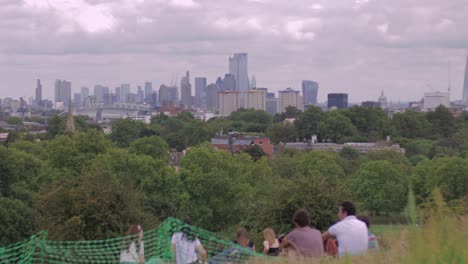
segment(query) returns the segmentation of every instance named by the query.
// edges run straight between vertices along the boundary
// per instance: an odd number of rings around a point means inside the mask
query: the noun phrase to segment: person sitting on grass
[[[355,206],[350,202],[343,202],[340,207],[338,212],[339,222],[329,228],[328,231],[323,234],[323,241],[325,242],[332,237],[336,237],[338,244],[338,254],[340,257],[346,255],[361,255],[367,252],[368,248],[368,231],[365,223],[357,219],[355,215],[356,211]]]
[[[295,228],[282,240],[281,245],[282,248],[291,249],[299,256],[304,257],[322,257],[324,254],[324,249],[321,234],[319,230],[310,227],[311,223],[310,219],[309,214],[305,209],[298,209],[294,215],[293,221]]]
[[[171,241],[173,251],[175,258],[177,264],[185,264],[198,263],[200,255],[202,263],[206,263],[206,252],[201,244],[200,240],[198,239],[193,231],[190,226],[191,222],[190,220],[185,220],[186,225],[181,228],[180,232],[173,234]]]
[[[378,241],[375,235],[371,232],[370,227],[370,222],[368,217],[363,215],[358,216],[356,217],[361,221],[365,223],[368,229],[368,248],[371,250],[378,250],[379,248]]]
[[[276,237],[274,230],[271,228],[266,228],[263,232],[265,241],[264,239],[263,245],[264,247],[263,253],[270,256],[278,256],[279,254],[279,242],[277,238]]]

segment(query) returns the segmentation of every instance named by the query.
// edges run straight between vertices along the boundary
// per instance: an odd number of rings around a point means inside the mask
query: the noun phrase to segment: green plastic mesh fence
[[[47,240],[47,232],[43,231],[25,241],[8,246],[0,249],[0,263],[97,263],[120,263],[120,253],[125,250],[124,241],[133,241],[137,237],[123,237],[103,240],[83,241],[53,241]],[[144,254],[146,263],[169,263],[174,262],[174,254],[171,247],[171,236],[185,227],[197,237],[201,242],[207,253],[207,262],[211,264],[226,263],[243,263],[250,260],[260,258],[264,260],[272,260],[272,258],[244,249],[230,241],[225,240],[213,233],[193,226],[189,226],[177,219],[169,218],[157,228],[144,232]]]

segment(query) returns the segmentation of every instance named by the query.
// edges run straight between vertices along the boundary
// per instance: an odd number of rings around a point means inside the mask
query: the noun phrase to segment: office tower
[[[274,93],[267,93],[266,96],[266,112],[272,115],[275,115],[277,112],[277,102],[278,102],[277,98],[276,98]]]
[[[302,83],[302,90],[304,105],[316,105],[317,103],[317,97],[319,86],[318,82],[307,80],[303,80]]]
[[[283,91],[279,91],[278,108],[278,113],[281,113],[286,112],[286,108],[290,106],[295,107],[300,110],[303,110],[303,102],[301,97],[299,93],[299,91],[296,91],[290,88],[287,88],[287,89]]]
[[[254,90],[249,90],[244,92],[246,101],[245,102],[245,107],[246,109],[250,109],[261,110],[266,111],[266,92],[265,90],[261,90],[253,89]]]
[[[219,114],[222,116],[228,116],[233,112],[237,111],[240,107],[240,92],[236,91],[221,91],[223,92],[219,92]]]
[[[160,86],[159,91],[159,102],[160,106],[176,106],[178,101],[177,94],[177,87],[175,86],[167,86],[163,84],[163,85]]]
[[[136,100],[137,94],[135,93],[131,93],[131,92],[127,94],[127,103],[134,104],[136,104]]]
[[[184,108],[188,109],[191,108],[192,104],[191,86],[190,81],[189,71],[187,71],[185,76],[181,78],[181,100]]]
[[[332,94],[328,94],[328,107],[329,109],[334,108],[340,109],[343,108],[347,108],[348,106],[348,94],[342,93],[330,93]]]
[[[136,103],[139,104],[143,104],[143,102],[144,104],[145,94],[141,86],[138,86],[137,90],[136,99]]]
[[[207,95],[207,90],[206,92],[207,86],[207,79],[204,77],[196,77],[195,80],[195,105],[201,107],[203,107],[207,105],[206,99]]]
[[[131,84],[122,84],[120,87],[120,102],[124,103],[128,102],[128,97],[131,90],[130,85]]]
[[[42,86],[40,80],[41,79],[37,79],[37,85],[35,91],[35,103],[36,105],[40,105],[40,104],[42,100]]]
[[[114,103],[118,103],[121,102],[120,95],[121,97],[121,87],[116,87],[115,90],[115,99]]]
[[[105,105],[111,105],[113,104],[115,95],[113,93],[107,92],[105,93],[104,94],[102,99],[102,103]]]
[[[156,91],[154,91],[150,94],[149,95],[147,99],[147,102],[150,106],[155,107],[157,106],[158,98],[158,92]]]
[[[81,106],[84,106],[85,101],[89,95],[89,88],[84,86],[82,87],[81,88],[81,92],[80,90],[81,95],[82,103],[81,101]]]
[[[230,74],[225,74],[224,78],[222,82],[222,91],[236,91],[236,80],[234,75]]]
[[[74,93],[73,96],[73,106],[76,107],[80,107],[82,103],[81,93]]]
[[[94,86],[94,95],[96,98],[97,103],[100,104],[104,103],[104,96],[107,92],[108,95],[110,93],[109,88],[99,84]]]
[[[468,55],[466,59],[465,72],[464,84],[463,93],[463,100],[467,105],[468,103]]]
[[[448,92],[430,92],[424,94],[423,107],[424,111],[429,111],[433,110],[439,106],[442,105],[446,107],[450,107],[450,100],[449,96],[450,96]]]
[[[62,102],[67,107],[71,99],[71,82],[64,80],[56,80],[55,85],[55,103]]]
[[[152,82],[145,82],[144,89],[145,95],[145,99],[146,103],[151,104],[150,100],[149,99],[152,95],[153,91]]]
[[[223,89],[223,79],[220,77],[218,77],[215,84],[218,86],[218,91],[222,91]]]
[[[229,57],[229,73],[233,75],[236,81],[235,91],[244,91],[249,89],[248,61],[247,57],[248,57],[247,53],[236,53],[231,57]]]
[[[217,84],[211,84],[206,87],[206,104],[207,108],[212,109],[218,109],[218,99],[219,101],[218,95],[219,89],[220,89]]]

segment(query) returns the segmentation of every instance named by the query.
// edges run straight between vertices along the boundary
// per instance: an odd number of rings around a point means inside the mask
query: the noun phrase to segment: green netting
[[[102,263],[119,263],[120,254],[122,247],[122,243],[127,237],[114,238],[104,240],[82,241],[53,241],[47,240],[47,232],[43,231],[33,236],[28,240],[5,247],[0,249],[0,263]],[[271,259],[264,255],[253,252],[242,248],[230,241],[228,241],[215,234],[197,227],[190,226],[190,229],[201,242],[207,253],[207,261],[212,264],[223,263],[242,263],[254,258]],[[171,248],[171,240],[172,234],[178,231],[183,227],[188,225],[177,219],[170,218],[158,227],[158,228],[144,232],[145,254],[146,263],[165,263],[174,261],[174,255]]]

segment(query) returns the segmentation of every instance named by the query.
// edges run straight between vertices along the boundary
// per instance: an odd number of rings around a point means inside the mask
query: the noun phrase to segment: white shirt
[[[176,260],[177,264],[187,264],[192,263],[198,260],[198,255],[196,250],[197,246],[201,245],[200,241],[196,238],[195,240],[191,241],[185,238],[184,239],[184,234],[180,232],[173,234],[171,241],[171,243],[175,245],[176,249]]]
[[[367,227],[365,223],[359,220],[354,216],[348,216],[339,222],[329,228],[328,233],[331,235],[336,237],[338,241],[338,253],[340,257],[346,254],[353,255],[360,255],[365,253],[368,249],[368,231]]]
[[[128,249],[121,252],[120,255],[120,261],[121,263],[125,262],[130,263],[139,263],[139,254],[143,254],[144,256],[144,242],[142,241],[141,240],[140,245],[139,252],[137,252],[136,244],[134,240],[130,245]]]

